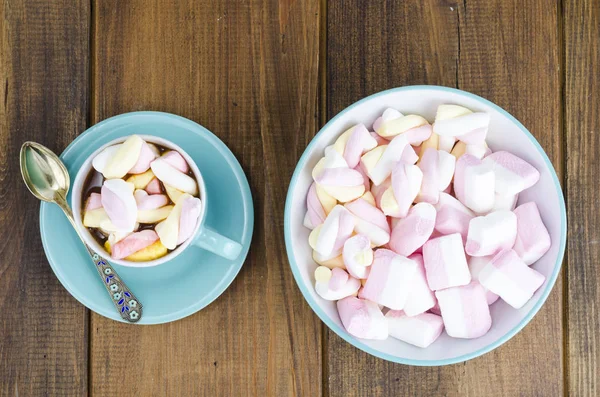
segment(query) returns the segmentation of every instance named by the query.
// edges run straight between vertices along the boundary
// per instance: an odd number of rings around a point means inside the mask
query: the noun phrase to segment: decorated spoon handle
[[[121,317],[126,321],[132,323],[138,322],[142,318],[143,308],[141,303],[121,279],[110,263],[92,250],[88,246],[78,230],[74,220],[72,212],[66,201],[65,197],[58,195],[55,198],[55,203],[61,208],[72,225],[86,248],[90,256],[106,290],[110,298]]]
[[[127,322],[134,323],[140,320],[142,316],[143,309],[142,305],[127,286],[120,278],[115,270],[109,262],[94,252],[86,245],[86,247],[93,261],[104,286],[108,293],[110,298],[121,317]]]

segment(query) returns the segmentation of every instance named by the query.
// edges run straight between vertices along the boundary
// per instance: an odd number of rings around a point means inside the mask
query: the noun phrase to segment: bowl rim
[[[513,116],[501,107],[486,99],[474,94],[454,88],[432,85],[414,85],[393,88],[372,94],[352,104],[337,114],[321,128],[305,149],[296,166],[289,185],[286,199],[284,217],[284,230],[286,250],[290,266],[295,280],[304,298],[315,313],[330,329],[347,342],[369,354],[385,360],[397,363],[416,366],[440,366],[458,363],[478,357],[495,349],[509,340],[526,326],[540,309],[547,299],[560,273],[566,245],[566,209],[562,189],[556,172],[549,158],[535,137]],[[488,345],[473,352],[459,356],[440,360],[418,360],[399,357],[379,351],[367,345],[360,340],[349,335],[346,331],[331,320],[308,291],[307,287],[303,284],[298,265],[293,255],[293,249],[291,233],[291,202],[298,178],[308,159],[308,154],[316,143],[321,135],[339,118],[356,107],[377,97],[393,93],[415,91],[419,90],[431,90],[462,95],[473,99],[493,108],[506,117],[519,128],[538,150],[551,173],[559,199],[561,224],[560,239],[560,245],[555,266],[544,291],[538,301],[518,324],[500,338]]]

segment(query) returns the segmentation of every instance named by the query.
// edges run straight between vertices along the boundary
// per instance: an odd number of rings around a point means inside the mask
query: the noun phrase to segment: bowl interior
[[[200,215],[193,235],[174,250],[163,257],[151,261],[135,262],[122,259],[120,260],[110,258],[110,254],[97,241],[83,224],[82,214],[83,200],[83,193],[84,184],[92,168],[92,162],[95,157],[107,147],[124,142],[130,135],[115,139],[101,146],[90,155],[78,171],[72,185],[71,194],[71,205],[76,224],[81,234],[89,246],[100,255],[108,258],[111,262],[125,266],[138,267],[149,267],[158,265],[167,262],[176,256],[181,252],[193,241],[196,234],[204,219],[205,210],[208,202],[203,178],[196,164],[188,154],[180,147],[166,139],[157,136],[149,135],[138,135],[146,142],[153,143],[178,152],[182,155],[188,164],[198,184],[199,194],[202,201],[202,206]]]
[[[506,112],[492,103],[477,96],[458,90],[442,87],[416,86],[400,88],[382,92],[361,100],[340,113],[326,125],[310,144],[300,160],[291,182],[286,203],[285,225],[286,241],[290,263],[298,285],[311,307],[330,328],[353,345],[379,357],[392,361],[416,365],[440,365],[467,360],[491,350],[509,339],[528,323],[546,299],[558,275],[563,257],[566,234],[566,223],[564,203],[559,183],[552,165],[538,143],[522,125]],[[333,143],[334,139],[352,125],[362,122],[369,127],[385,108],[392,107],[404,113],[417,113],[433,122],[437,106],[444,103],[459,104],[475,111],[483,111],[490,114],[491,120],[487,141],[493,151],[507,150],[534,165],[542,173],[539,182],[519,196],[518,204],[532,201],[536,202],[552,240],[551,249],[532,267],[547,277],[545,283],[524,307],[517,310],[500,300],[491,306],[491,312],[493,324],[489,332],[481,338],[469,340],[451,338],[445,333],[427,349],[418,348],[390,337],[382,342],[357,339],[347,333],[342,325],[334,302],[326,301],[319,297],[314,290],[313,272],[316,267],[308,241],[309,230],[302,225],[306,210],[305,197],[312,182],[311,170],[323,154],[325,147]]]

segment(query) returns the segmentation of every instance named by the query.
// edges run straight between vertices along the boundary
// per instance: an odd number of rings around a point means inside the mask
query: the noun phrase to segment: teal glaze
[[[284,219],[284,226],[285,240],[290,266],[297,284],[312,309],[327,326],[339,336],[354,346],[374,356],[396,363],[418,366],[442,366],[466,361],[482,355],[498,347],[509,340],[528,324],[529,322],[540,309],[548,297],[559,274],[566,246],[566,210],[562,190],[553,165],[537,140],[517,119],[494,103],[476,95],[457,89],[439,86],[407,86],[392,89],[374,94],[361,100],[346,108],[326,124],[312,140],[298,162],[290,183],[286,200]],[[494,108],[516,124],[532,142],[539,152],[551,171],[561,206],[561,222],[560,245],[556,264],[540,299],[519,324],[493,343],[472,353],[443,360],[420,360],[406,359],[381,352],[370,347],[359,340],[349,335],[345,330],[329,319],[326,313],[322,311],[303,283],[297,263],[292,255],[292,241],[290,224],[292,195],[298,178],[308,159],[308,153],[319,137],[334,121],[360,104],[373,98],[393,92],[417,90],[430,89],[442,91],[447,91],[469,97]]]
[[[105,143],[120,137],[133,134],[153,135],[167,139],[183,148],[194,160],[201,172],[206,185],[207,195],[211,197],[206,212],[204,226],[241,243],[242,247],[240,255],[234,260],[228,260],[191,245],[182,253],[172,260],[154,267],[138,268],[113,265],[120,275],[144,305],[144,315],[138,324],[158,324],[177,320],[197,312],[215,300],[229,286],[240,270],[249,250],[253,230],[254,216],[250,189],[244,172],[233,154],[220,139],[203,127],[185,118],[162,112],[133,112],[109,118],[85,131],[70,144],[60,156],[66,165],[72,182],[77,171],[92,152]],[[121,321],[96,274],[84,247],[67,219],[55,204],[42,203],[40,210],[40,229],[43,246],[50,264],[57,277],[66,289],[80,302],[94,312],[114,320]],[[71,202],[70,194],[66,201]]]

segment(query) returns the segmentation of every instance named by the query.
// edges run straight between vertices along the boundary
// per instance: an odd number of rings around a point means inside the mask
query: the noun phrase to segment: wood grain
[[[523,122],[538,139],[560,173],[562,159],[560,71],[558,5],[540,0],[529,2],[498,0],[483,2],[462,1],[394,2],[330,1],[328,9],[328,53],[327,106],[329,118],[353,102],[376,91],[397,86],[417,84],[437,84],[457,87],[483,96],[499,104]],[[531,323],[508,343],[483,357],[465,363],[439,368],[421,368],[398,365],[374,358],[354,348],[330,332],[328,342],[329,391],[332,396],[393,395],[499,395],[561,395],[563,390],[561,280],[559,280],[547,302]]]
[[[20,145],[27,140],[37,141],[60,153],[73,138],[85,129],[88,106],[89,7],[87,1],[32,1],[0,1],[0,137],[2,149],[0,153],[0,260],[0,395],[42,395],[79,396],[87,394],[87,320],[86,309],[69,296],[54,275],[45,257],[40,239],[38,219],[39,202],[28,192],[21,179],[18,160]]]
[[[313,396],[321,394],[321,353],[320,324],[300,294],[288,266],[283,239],[283,210],[287,186],[297,159],[317,128],[319,24],[319,1],[271,0],[231,1],[148,1],[95,2],[94,123],[118,113],[136,110],[158,110],[176,113],[202,124],[219,136],[231,149],[242,165],[250,182],[255,206],[255,229],[250,254],[236,280],[220,298],[199,313],[171,324],[133,328],[92,315],[91,392],[98,395],[111,395],[117,383],[121,394],[152,395],[242,395]],[[141,342],[141,348],[132,351],[126,348],[135,338]],[[142,374],[143,381],[129,382],[131,373]]]
[[[600,267],[598,259],[600,255],[600,216],[597,211],[600,194],[598,188],[598,177],[600,173],[600,125],[599,114],[600,104],[598,76],[600,72],[600,4],[596,1],[572,0],[563,3],[565,40],[565,95],[566,101],[565,114],[568,220],[569,224],[568,247],[569,266],[568,270],[568,335],[566,348],[569,358],[566,389],[574,396],[598,396],[600,392]]]

